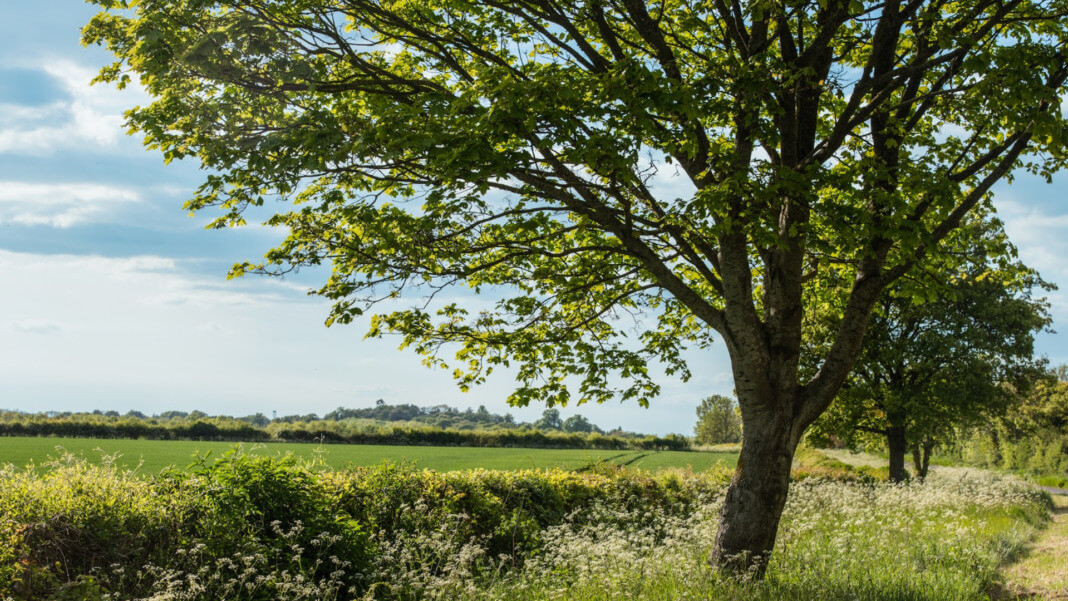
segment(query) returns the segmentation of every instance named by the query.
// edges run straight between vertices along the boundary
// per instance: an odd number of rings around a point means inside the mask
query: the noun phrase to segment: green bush
[[[440,473],[392,464],[346,472],[322,472],[291,457],[282,459],[245,455],[235,450],[216,460],[201,459],[191,472],[169,471],[151,479],[68,456],[42,470],[5,468],[0,473],[0,596],[23,596],[27,586],[35,598],[94,598],[96,594],[125,598],[266,600],[280,598],[356,598],[375,585],[378,598],[403,597],[405,584],[390,588],[417,573],[428,579],[458,572],[457,561],[466,561],[475,580],[492,572],[514,570],[542,548],[545,531],[565,523],[582,523],[594,508],[614,508],[621,516],[655,508],[663,515],[684,515],[719,492],[729,477],[727,469],[701,474],[683,472],[655,475],[603,465],[579,473],[556,470],[508,472],[482,471]]]
[[[1043,486],[1051,487],[1053,488],[1068,489],[1068,477],[1056,475],[1047,475],[1036,478],[1037,483]]]
[[[650,473],[600,463],[578,472],[557,470],[434,472],[403,464],[388,464],[346,472],[325,472],[295,459],[252,456],[234,450],[215,460],[200,459],[190,472],[171,471],[149,478],[117,470],[112,464],[94,465],[70,456],[41,470],[6,468],[0,470],[0,598],[140,599],[265,601],[279,599],[423,599],[423,591],[434,591],[434,598],[468,598],[473,589],[523,571],[525,565],[551,552],[560,529],[640,530],[656,538],[697,515],[711,517],[732,473],[727,467],[700,473],[685,471]],[[794,477],[808,483],[870,481],[874,478],[815,452],[803,451]]]
[[[962,433],[954,444],[947,445],[943,452],[951,460],[977,466],[1011,470],[1025,475],[1058,477],[1068,480],[1068,434],[1060,429],[1049,427],[1018,431],[1006,424],[999,424],[995,427],[974,429]]]
[[[0,474],[0,598],[15,596],[34,598],[89,598],[94,590],[126,597],[161,593],[184,599],[277,599],[282,590],[313,583],[309,591],[357,591],[362,585],[370,554],[368,538],[359,523],[336,508],[309,468],[290,458],[278,459],[245,455],[234,451],[213,462],[203,461],[194,473],[169,472],[152,481],[117,470],[111,464],[95,465],[69,456],[43,470],[5,468]]]
[[[0,599],[16,594],[57,597],[69,591],[95,587],[90,576],[114,565],[138,565],[166,560],[177,539],[174,508],[169,498],[158,496],[152,483],[117,469],[111,462],[93,465],[69,456],[44,467],[40,475],[34,468],[18,469],[8,467],[0,469],[0,569]]]
[[[258,553],[262,558],[260,567],[278,571],[287,570],[304,573],[311,578],[323,580],[344,564],[346,574],[335,583],[346,588],[358,588],[369,557],[368,539],[360,523],[336,507],[309,467],[291,456],[280,458],[246,455],[235,450],[212,462],[202,460],[192,473],[170,472],[161,479],[161,487],[168,496],[182,498],[185,512],[183,534],[189,543],[203,545],[197,561]],[[276,590],[267,584],[256,598],[271,599]]]
[[[543,531],[596,504],[609,504],[624,508],[656,507],[671,513],[682,514],[723,487],[728,477],[725,470],[698,475],[686,473],[683,477],[670,473],[654,476],[647,473],[610,467],[579,473],[556,470],[436,472],[416,469],[407,464],[386,464],[375,468],[360,468],[350,473],[328,473],[320,475],[325,487],[330,489],[337,506],[375,531],[379,540],[392,540],[412,532],[438,532],[457,541],[481,541],[490,557],[506,555],[516,564],[539,548]],[[444,562],[446,558],[436,557],[433,562]]]

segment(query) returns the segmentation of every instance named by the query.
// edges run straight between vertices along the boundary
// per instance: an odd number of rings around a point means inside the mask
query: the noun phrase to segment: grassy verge
[[[998,582],[998,565],[1020,550],[1047,517],[1043,496],[1018,480],[973,472],[962,480],[959,473],[944,477],[935,474],[925,486],[873,485],[810,479],[795,484],[785,513],[777,549],[764,582],[739,582],[718,578],[708,567],[709,548],[715,533],[715,504],[684,520],[666,519],[651,528],[614,528],[601,525],[559,528],[550,549],[531,568],[503,581],[476,598],[490,600],[546,601],[567,599],[580,601],[693,599],[712,600],[768,600],[797,599],[895,601],[986,600],[988,589]],[[608,523],[628,522],[618,517]]]
[[[1038,476],[1033,479],[1040,485],[1055,488],[1064,489],[1068,489],[1068,476],[1056,475],[1046,475],[1044,476]]]
[[[1054,505],[1053,523],[1029,546],[1022,558],[1004,569],[1005,582],[992,597],[996,599],[1030,599],[1061,600],[1068,599],[1068,496],[1059,495],[1053,497]]]

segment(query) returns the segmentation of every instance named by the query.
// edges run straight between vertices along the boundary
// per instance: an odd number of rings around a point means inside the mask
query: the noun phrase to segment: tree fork
[[[917,480],[924,481],[928,473],[931,453],[934,447],[934,443],[928,440],[924,440],[923,442],[914,444],[912,448],[913,465]]]
[[[105,44],[118,58],[98,79],[123,85],[136,75],[155,101],[127,113],[129,127],[170,158],[196,157],[212,175],[187,204],[195,211],[217,206],[223,213],[215,225],[240,225],[242,211],[274,193],[301,205],[271,218],[291,232],[257,270],[243,265],[235,273],[281,273],[307,265],[334,265],[319,294],[335,302],[329,322],[345,323],[425,284],[425,305],[379,313],[370,335],[392,330],[436,366],[441,348],[457,343],[460,386],[482,381],[486,365],[517,365],[522,371],[512,403],[565,402],[562,375],[580,376],[587,402],[623,398],[646,403],[661,390],[644,366],[654,360],[686,375],[685,345],[707,346],[715,329],[730,352],[745,429],[741,458],[722,511],[714,558],[722,567],[763,575],[787,496],[790,464],[801,434],[831,403],[858,356],[873,305],[884,288],[916,265],[931,262],[969,214],[983,213],[990,188],[1026,160],[1049,174],[1068,166],[1062,143],[1067,22],[1062,5],[1020,0],[953,5],[917,1],[809,3],[779,10],[756,3],[537,2],[407,3],[354,0],[339,3],[283,0],[142,2],[121,11],[111,0],[90,0],[105,10],[82,31],[85,44]],[[813,378],[799,381],[804,312],[818,303],[832,308],[834,318]],[[459,307],[432,308],[437,291],[459,284],[517,292],[476,316]],[[697,192],[689,198],[658,197],[649,184],[659,162],[679,164]],[[651,310],[647,344],[630,349],[612,316],[615,310]],[[961,130],[944,140],[930,135],[948,122]]]

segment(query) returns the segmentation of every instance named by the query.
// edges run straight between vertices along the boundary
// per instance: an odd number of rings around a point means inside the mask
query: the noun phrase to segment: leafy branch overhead
[[[260,264],[234,267],[274,273],[303,265],[330,264],[333,273],[318,293],[336,301],[329,321],[346,322],[377,305],[414,291],[431,298],[458,283],[493,294],[493,307],[474,314],[443,299],[403,310],[390,303],[372,323],[371,335],[393,330],[436,365],[442,344],[459,343],[457,376],[464,387],[479,382],[495,365],[517,365],[523,385],[511,400],[566,402],[565,377],[581,378],[580,401],[632,397],[644,403],[659,390],[645,367],[653,359],[686,378],[690,373],[680,353],[685,345],[707,345],[716,330],[731,351],[764,358],[798,347],[799,308],[824,302],[803,292],[802,282],[833,277],[848,282],[852,292],[838,317],[843,333],[862,327],[877,291],[932,254],[968,211],[987,208],[991,185],[1020,164],[1047,176],[1063,164],[1065,136],[1059,98],[1065,79],[1063,1],[764,2],[595,0],[583,2],[527,1],[141,1],[126,12],[127,2],[96,0],[105,9],[84,29],[85,42],[107,45],[120,60],[99,78],[125,84],[134,73],[155,100],[128,113],[129,125],[170,160],[195,157],[212,170],[187,208],[221,207],[216,226],[241,225],[246,209],[279,197],[295,205],[267,222],[288,228],[291,235]],[[830,349],[823,369],[806,384],[815,392],[836,387],[857,346],[848,340]],[[663,185],[672,176],[689,190],[679,197]],[[636,332],[641,344],[626,343],[627,331]],[[623,328],[629,313],[645,320]]]
[[[682,351],[721,338],[729,354],[745,438],[716,532],[712,563],[736,574],[761,577],[776,539],[794,453],[805,430],[830,405],[859,355],[870,316],[885,288],[900,281],[904,296],[920,292],[909,283],[945,269],[965,219],[989,216],[991,186],[1023,167],[1047,177],[1064,166],[1067,0],[703,1],[407,0],[94,0],[106,9],[83,30],[85,42],[106,45],[119,59],[100,76],[123,85],[135,74],[154,101],[127,113],[130,127],[169,159],[195,157],[209,172],[188,209],[221,208],[217,226],[241,225],[248,210],[276,197],[293,203],[267,221],[290,234],[260,265],[241,264],[233,272],[280,273],[306,265],[331,265],[332,274],[317,292],[335,302],[330,321],[347,322],[372,309],[371,334],[398,333],[432,365],[446,365],[444,349],[455,350],[455,374],[463,388],[480,382],[495,366],[513,366],[519,377],[512,403],[570,401],[567,383],[578,381],[577,400],[634,399],[644,404],[660,390],[647,366],[658,361],[673,375],[690,376]],[[811,366],[802,361],[812,340],[805,321],[828,319],[827,336]],[[450,303],[451,289],[462,285],[484,294],[477,302]],[[422,304],[402,309],[397,300],[414,297]]]

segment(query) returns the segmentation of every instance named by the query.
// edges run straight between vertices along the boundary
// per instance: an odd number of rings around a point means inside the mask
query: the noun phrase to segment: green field
[[[363,445],[279,443],[250,443],[242,446],[248,453],[277,455],[289,453],[305,459],[320,458],[329,469],[376,465],[386,461],[409,461],[420,467],[443,471],[483,468],[501,470],[556,468],[579,469],[598,460],[650,470],[688,467],[699,472],[716,465],[735,466],[737,455],[732,453],[664,451],[660,452],[590,450]],[[184,468],[194,461],[196,454],[219,455],[234,447],[234,443],[217,442],[13,437],[0,438],[0,464],[26,465],[32,463],[40,465],[67,452],[90,459],[99,460],[105,455],[116,456],[118,465],[147,474],[155,474],[169,466]]]

